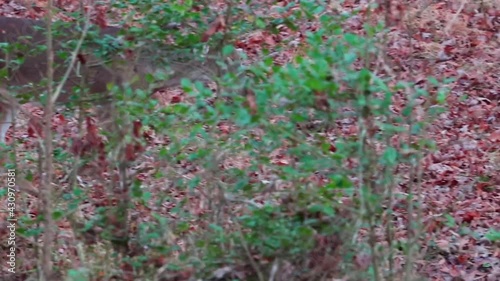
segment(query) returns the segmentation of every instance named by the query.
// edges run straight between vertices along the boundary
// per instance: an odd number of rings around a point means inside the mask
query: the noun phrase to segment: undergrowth
[[[204,57],[204,46],[218,49],[222,58],[239,53],[245,63],[233,72],[218,76],[215,91],[200,82],[182,81],[182,99],[175,95],[162,106],[145,91],[128,89],[117,93],[113,123],[128,134],[115,136],[101,131],[108,139],[78,155],[74,153],[76,138],[55,150],[55,187],[53,216],[59,227],[53,257],[56,271],[67,280],[196,280],[321,280],[417,280],[415,262],[419,254],[423,229],[421,207],[422,157],[436,147],[426,135],[426,129],[436,115],[444,111],[448,82],[429,76],[423,86],[410,80],[399,80],[388,72],[391,63],[383,54],[384,24],[368,25],[354,34],[343,25],[356,14],[334,13],[322,3],[302,0],[298,6],[271,7],[271,11],[287,17],[270,17],[252,13],[259,6],[226,5],[221,13],[210,5],[150,1],[119,1],[112,11],[133,7],[137,26],[129,31],[154,48],[163,48],[171,58],[175,56]],[[26,211],[19,211],[17,235],[26,261],[19,264],[20,278],[37,276],[35,256],[38,240],[43,234],[43,216],[28,210],[36,198],[23,196],[19,203],[27,207]],[[296,31],[308,24],[312,26],[299,43],[286,37],[273,47],[256,50],[237,50],[234,38],[249,38],[256,29],[278,36],[285,30]],[[6,164],[23,171],[23,179],[31,182],[38,178],[37,153],[29,152],[17,155],[16,164]],[[205,43],[201,32],[214,27],[206,24],[222,16],[225,22]],[[289,61],[277,64],[277,54],[291,50],[294,55]],[[92,121],[80,119],[82,134],[91,135]],[[164,28],[173,21],[181,24],[179,29]],[[396,220],[396,213],[406,213],[405,221]],[[175,41],[163,47],[165,36]],[[68,110],[65,118],[74,118],[74,110]]]

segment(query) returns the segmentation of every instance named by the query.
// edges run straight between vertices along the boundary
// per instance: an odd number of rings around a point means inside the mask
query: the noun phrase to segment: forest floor
[[[389,18],[390,31],[387,36],[386,53],[392,63],[395,79],[406,79],[418,83],[432,76],[441,79],[455,77],[449,86],[451,91],[447,99],[448,111],[442,114],[429,126],[428,137],[436,142],[438,149],[423,160],[424,177],[421,185],[424,205],[422,217],[425,241],[434,241],[436,245],[424,245],[426,256],[416,261],[422,274],[432,280],[466,280],[500,280],[500,248],[485,237],[490,230],[500,231],[500,65],[500,8],[492,1],[438,1],[416,0],[404,5],[402,1],[394,1],[390,12],[380,9],[367,14],[366,1],[345,0],[342,4],[333,4],[327,8],[335,12],[361,11],[343,24],[349,32],[363,34],[363,23]],[[256,31],[237,43],[245,51],[251,56],[265,45],[270,49],[284,41],[293,38],[304,41],[304,34],[312,28],[309,24],[296,31],[283,30],[279,35],[273,35],[265,31]],[[8,1],[0,0],[0,15],[27,17],[40,17],[34,10],[24,10]],[[27,142],[27,127],[19,127],[14,138],[24,139],[24,149],[32,149],[37,141]],[[276,57],[277,63],[289,62],[297,50],[292,48]],[[183,93],[173,90],[159,97],[166,105]],[[191,200],[192,208],[202,214],[207,206],[195,200]],[[67,126],[76,126],[56,118],[55,126],[61,125],[60,132],[68,132]],[[148,216],[148,209],[137,209],[137,216]],[[408,191],[406,186],[397,186],[398,192],[403,194]],[[188,196],[184,191],[173,195],[179,197]],[[159,179],[154,179],[154,185],[162,185]],[[68,224],[59,224],[60,229],[67,228]],[[404,221],[406,213],[398,213]],[[35,203],[27,205],[36,210]],[[402,110],[395,105],[394,111]],[[37,111],[28,105],[28,110]],[[143,179],[152,175],[143,174]],[[396,238],[400,233],[396,229]]]

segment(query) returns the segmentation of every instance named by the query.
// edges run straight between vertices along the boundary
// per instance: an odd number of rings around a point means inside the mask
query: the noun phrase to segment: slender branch
[[[54,48],[52,24],[53,12],[53,1],[49,0],[47,8],[46,29],[47,59],[47,77],[48,81],[47,90],[48,100],[44,110],[44,138],[41,151],[44,157],[42,173],[42,187],[40,193],[40,197],[44,211],[44,231],[42,253],[42,280],[49,281],[53,278],[52,259],[53,245],[56,237],[55,228],[55,223],[52,217],[52,209],[53,203],[51,197],[53,193],[52,187],[53,173],[53,152],[51,120],[54,113],[54,105],[60,94],[65,83],[70,75],[76,61],[77,56],[88,30],[90,21],[87,18],[84,29],[75,49],[72,53],[70,64],[67,69],[62,79],[54,90],[53,88],[54,76]]]
[[[77,43],[77,45],[74,51],[72,52],[71,57],[70,63],[62,79],[56,88],[56,89],[50,100],[50,102],[54,104],[60,95],[62,91],[64,85],[71,74],[72,71],[77,59],[80,50],[84,40],[88,32],[88,30],[90,26],[90,20],[88,16],[85,22],[85,23],[83,31]]]
[[[242,232],[242,228],[241,227],[237,221],[234,222],[236,222],[235,224],[238,229],[237,232],[241,240],[241,243],[252,267],[255,271],[258,277],[258,281],[263,281],[265,280],[264,275],[260,269],[259,266],[254,259],[247,244]]]

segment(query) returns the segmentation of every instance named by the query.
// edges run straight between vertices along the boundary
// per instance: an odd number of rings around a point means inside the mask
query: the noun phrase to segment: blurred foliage
[[[239,66],[236,71],[213,77],[219,87],[215,94],[201,82],[183,80],[182,87],[186,94],[185,101],[160,107],[147,91],[127,89],[116,94],[116,106],[123,126],[130,126],[132,120],[139,120],[146,128],[153,127],[156,135],[168,137],[168,144],[150,147],[143,155],[156,164],[154,178],[167,179],[168,188],[174,188],[208,203],[209,213],[198,215],[190,209],[189,198],[179,199],[162,189],[158,190],[139,181],[131,181],[131,204],[150,209],[151,216],[148,220],[131,219],[132,240],[142,251],[130,257],[135,273],[152,278],[151,257],[162,256],[174,259],[175,253],[179,254],[176,261],[186,267],[194,266],[201,278],[224,265],[254,264],[250,271],[267,277],[274,261],[289,261],[297,270],[285,280],[320,280],[323,275],[335,276],[354,275],[357,280],[383,280],[391,274],[379,269],[387,267],[394,252],[402,248],[391,245],[386,248],[371,244],[369,235],[359,235],[360,230],[391,228],[392,188],[400,179],[395,168],[402,163],[416,169],[421,153],[434,148],[433,142],[421,137],[428,120],[416,120],[411,116],[417,105],[412,101],[419,97],[429,97],[429,92],[407,81],[398,81],[375,72],[370,62],[378,53],[379,34],[384,32],[383,26],[368,26],[359,34],[347,33],[341,24],[352,15],[325,13],[325,4],[317,1],[300,1],[299,9],[291,10],[291,5],[279,8],[281,13],[289,12],[289,17],[279,19],[253,14],[253,1],[231,7],[226,32],[217,32],[205,44],[201,39],[209,24],[227,10],[217,11],[208,2],[200,1],[165,2],[156,0],[140,1],[114,1],[114,9],[128,11],[117,15],[125,23],[135,23],[128,31],[138,39],[135,43],[157,51],[157,57],[203,59],[205,47],[216,48],[227,35],[221,50],[225,56],[235,51],[231,41],[259,28],[278,33],[277,27],[282,24],[293,30],[310,20],[319,20],[320,26],[313,32],[307,32],[299,54],[290,62],[280,66],[274,63],[269,50],[261,50],[262,57],[253,64]],[[90,191],[75,187],[62,196],[64,203],[59,218],[66,212],[73,212],[91,197]],[[80,231],[84,232],[97,226],[105,229],[108,209],[100,207]],[[407,95],[407,102],[400,115],[392,111],[393,97],[402,92]],[[362,270],[353,258],[358,254],[367,252],[377,261]],[[321,267],[321,261],[314,261],[313,254],[321,260],[328,256],[339,256],[342,263],[328,265],[318,274],[314,266]],[[70,280],[79,280],[100,270],[71,270],[67,273]],[[430,116],[444,111],[443,98],[427,112]],[[127,136],[120,136],[106,144],[109,154]],[[233,166],[228,168],[224,162],[245,158],[243,167]],[[165,204],[174,205],[168,218],[158,210]],[[390,142],[391,137],[414,136],[414,141]],[[235,129],[221,134],[219,124],[228,123]],[[356,127],[356,133],[342,134],[342,125]],[[192,223],[203,225],[203,230],[189,231]],[[57,160],[71,162],[69,155],[59,154]],[[244,88],[252,90],[253,97],[241,93]],[[33,230],[23,230],[23,235],[34,236]],[[289,42],[285,42],[272,52],[279,52]],[[186,243],[181,249],[175,242],[180,240]],[[165,44],[165,38],[173,38],[172,44]],[[255,105],[248,104],[251,98],[255,98]],[[173,23],[179,23],[179,28],[171,28]],[[436,80],[436,87],[441,88],[442,83]],[[284,162],[276,161],[277,153]],[[445,87],[439,93],[446,95]],[[412,205],[411,193],[407,199]]]

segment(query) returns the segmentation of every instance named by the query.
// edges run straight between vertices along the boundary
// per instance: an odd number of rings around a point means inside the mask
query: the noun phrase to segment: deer
[[[123,35],[127,32],[118,27],[111,26],[99,29],[98,38],[106,40],[104,56],[96,55],[93,49],[99,49],[90,35],[82,37],[83,45],[72,68],[68,73],[69,61],[68,56],[64,57],[57,55],[63,50],[71,51],[65,44],[70,40],[77,40],[82,33],[76,31],[75,26],[63,28],[54,39],[54,82],[62,84],[61,93],[54,102],[58,104],[65,104],[71,99],[75,88],[84,85],[93,104],[106,107],[112,98],[109,91],[110,85],[122,87],[131,87],[135,89],[157,89],[175,87],[180,86],[182,78],[204,82],[213,81],[214,77],[220,73],[220,69],[216,59],[212,58],[202,61],[194,59],[186,61],[177,61],[170,57],[168,53],[159,59],[152,56],[156,51],[139,49],[135,50],[123,50]],[[6,143],[6,134],[17,114],[19,107],[19,99],[7,93],[14,90],[17,96],[36,96],[45,90],[47,66],[47,56],[46,51],[37,47],[46,45],[46,21],[5,17],[0,18],[0,142]],[[147,77],[159,72],[163,73],[162,77],[168,77],[151,85]],[[238,64],[234,64],[229,71],[234,71]]]

